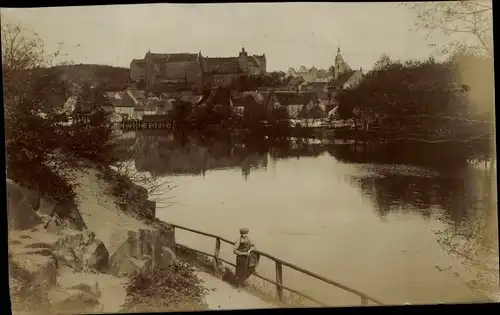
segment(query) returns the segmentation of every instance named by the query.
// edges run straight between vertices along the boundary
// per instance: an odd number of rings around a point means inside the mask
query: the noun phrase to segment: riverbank
[[[83,161],[81,167],[74,171],[72,182],[75,186],[76,199],[74,204],[62,204],[45,197],[39,198],[36,193],[22,188],[7,179],[9,207],[9,265],[12,309],[14,313],[37,312],[47,313],[60,312],[122,312],[134,307],[138,298],[147,298],[133,291],[133,283],[137,278],[152,279],[161,271],[172,271],[168,279],[156,284],[160,293],[170,290],[176,303],[188,305],[184,310],[203,310],[215,305],[219,308],[231,309],[235,302],[231,299],[236,293],[228,286],[208,285],[207,291],[197,287],[196,278],[202,286],[207,279],[213,283],[218,283],[218,279],[207,274],[201,280],[190,266],[180,263],[175,253],[176,247],[174,229],[154,218],[155,204],[148,200],[147,191],[128,181],[116,182],[116,172]],[[126,192],[131,199],[126,208],[116,202],[116,191]],[[184,279],[184,291],[178,291],[179,279]],[[158,307],[167,305],[170,301],[163,299],[158,302]],[[198,295],[183,294],[197,289]],[[155,296],[147,296],[148,301],[154,300]],[[63,218],[54,213],[66,213]],[[245,292],[236,295],[250,295]],[[164,311],[157,307],[154,311]],[[242,302],[247,308],[251,306]]]

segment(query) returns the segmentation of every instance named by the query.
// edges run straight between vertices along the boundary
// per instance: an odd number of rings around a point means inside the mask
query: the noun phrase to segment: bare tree
[[[405,3],[401,5],[408,7],[416,12],[416,19],[415,23],[416,29],[427,31],[429,39],[433,33],[439,32],[445,35],[457,37],[463,34],[473,42],[467,42],[463,36],[461,40],[455,40],[449,45],[440,48],[442,53],[446,53],[455,52],[493,56],[493,26],[492,5],[492,1],[478,1],[460,0],[458,1],[443,1],[427,2]]]
[[[3,72],[5,76],[15,72],[43,67],[47,67],[69,63],[69,61],[63,61],[61,58],[68,55],[61,53],[60,47],[64,44],[61,42],[58,43],[58,48],[55,52],[48,53],[42,40],[36,32],[23,26],[18,22],[6,21],[2,15],[1,20],[2,61]]]
[[[118,162],[115,167],[115,170],[122,176],[126,177],[134,183],[147,189],[149,199],[156,202],[158,208],[165,208],[171,206],[174,202],[174,198],[168,194],[177,186],[171,185],[168,179],[146,172],[138,171],[135,166],[135,160],[142,157],[145,144],[143,141],[137,141],[132,148],[132,155],[124,161]],[[121,196],[122,201],[126,202],[127,196]],[[120,153],[116,152],[119,157]]]

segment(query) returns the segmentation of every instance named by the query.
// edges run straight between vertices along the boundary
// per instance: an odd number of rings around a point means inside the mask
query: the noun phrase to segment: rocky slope
[[[124,189],[131,192],[135,199],[127,204],[126,209],[134,215],[126,214],[117,207],[114,199],[109,192],[113,189],[110,179],[114,175],[91,166],[76,171],[77,196],[75,204],[59,204],[48,198],[40,198],[36,192],[28,191],[7,178],[9,239],[9,264],[12,308],[14,312],[38,311],[45,314],[55,312],[119,312],[121,305],[125,302],[127,281],[131,275],[152,270],[168,264],[176,258],[174,253],[175,243],[174,231],[168,225],[140,218],[154,218],[154,203],[148,200],[147,192],[131,183]],[[58,208],[63,207],[68,216],[64,219],[57,218]]]

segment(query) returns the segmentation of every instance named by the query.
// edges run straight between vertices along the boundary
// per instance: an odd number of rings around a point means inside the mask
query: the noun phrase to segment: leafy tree
[[[191,103],[182,101],[183,100],[176,100],[173,105],[173,109],[169,112],[169,118],[173,121],[174,121],[179,125],[185,125],[189,123],[190,117],[193,111],[193,109]]]
[[[387,53],[383,53],[375,63],[372,69],[372,71],[378,71],[386,69],[391,66],[394,62],[391,58]]]
[[[431,59],[424,62],[416,61],[394,62],[383,70],[373,71],[366,76],[362,83],[351,90],[342,91],[338,96],[339,106],[339,113],[343,119],[355,118],[370,122],[376,119],[384,125],[400,132],[401,137],[390,141],[407,140],[434,143],[463,143],[468,149],[470,157],[475,157],[474,150],[492,136],[492,123],[483,123],[474,107],[470,106],[466,96],[469,90],[468,86],[462,86],[457,81],[455,67],[451,62],[438,63]],[[486,148],[482,148],[483,154],[490,155]]]

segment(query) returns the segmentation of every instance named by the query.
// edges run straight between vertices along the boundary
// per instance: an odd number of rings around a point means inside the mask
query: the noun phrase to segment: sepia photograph
[[[11,314],[52,314],[170,312],[258,309],[363,307],[499,303],[500,297],[492,1],[397,2],[152,3],[112,5],[1,8],[2,91],[4,113],[9,284]]]

